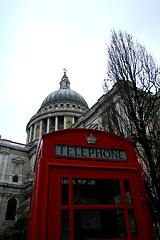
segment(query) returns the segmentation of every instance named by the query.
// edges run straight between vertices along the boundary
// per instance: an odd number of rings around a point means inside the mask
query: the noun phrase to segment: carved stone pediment
[[[16,157],[12,159],[12,163],[14,163],[18,165],[22,164],[23,165],[24,164],[24,160],[19,157]]]
[[[2,193],[2,197],[6,199],[13,198],[17,197],[16,196],[15,194],[11,193]]]

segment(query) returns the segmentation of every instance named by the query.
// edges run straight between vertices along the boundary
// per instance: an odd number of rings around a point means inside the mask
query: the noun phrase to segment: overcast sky
[[[0,134],[2,138],[22,143],[26,143],[26,125],[30,119],[38,110],[45,97],[52,92],[59,89],[59,83],[63,75],[63,68],[67,68],[67,75],[71,83],[71,89],[81,94],[85,99],[90,107],[94,104],[103,93],[102,83],[106,75],[106,44],[109,40],[111,29],[126,31],[147,48],[160,64],[160,0],[42,0],[0,0],[0,115]]]

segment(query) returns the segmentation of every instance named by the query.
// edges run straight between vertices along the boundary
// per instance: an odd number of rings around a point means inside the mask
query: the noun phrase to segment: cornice
[[[5,183],[0,182],[0,190],[2,188],[4,192],[4,188],[5,189],[14,189],[12,188],[20,190],[24,190],[29,187],[33,185],[33,180],[29,180],[31,181],[27,181],[27,182],[20,185],[17,184]],[[1,191],[0,193],[2,194],[3,192]]]
[[[26,152],[28,151],[27,145],[26,144],[16,143],[18,142],[13,142],[9,140],[4,139],[0,139],[0,150],[3,151],[4,149],[8,151],[8,149],[13,150],[21,151]]]

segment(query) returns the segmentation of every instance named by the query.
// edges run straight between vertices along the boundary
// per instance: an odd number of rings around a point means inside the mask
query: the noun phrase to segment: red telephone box
[[[139,165],[136,156],[133,143],[114,134],[97,130],[85,129],[70,129],[66,130],[62,130],[47,134],[42,136],[38,146],[35,167],[36,172],[31,199],[28,224],[27,240],[91,240],[118,239],[125,240],[129,239],[144,240],[151,240],[155,239],[144,186]]]

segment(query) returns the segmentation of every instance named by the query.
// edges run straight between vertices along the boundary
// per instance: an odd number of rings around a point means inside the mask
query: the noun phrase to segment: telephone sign
[[[75,157],[88,158],[95,158],[104,159],[123,160],[127,160],[126,152],[125,150],[113,149],[98,148],[92,147],[73,146],[67,145],[55,145],[55,151],[56,155],[61,156]]]

